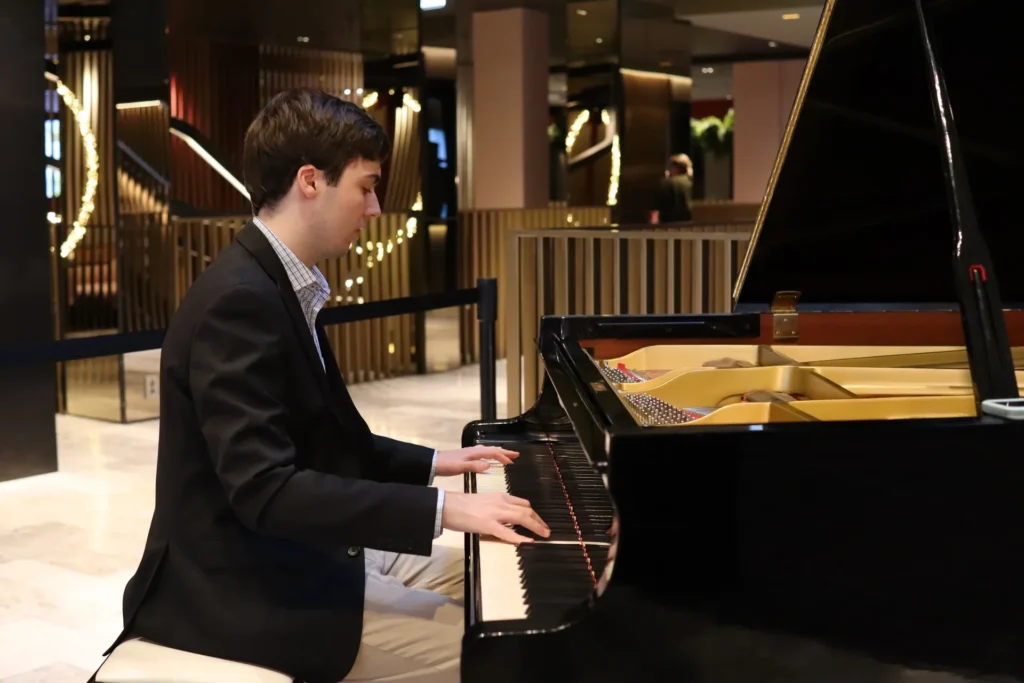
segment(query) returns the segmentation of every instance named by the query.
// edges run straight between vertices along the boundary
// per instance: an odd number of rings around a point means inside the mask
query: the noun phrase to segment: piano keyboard
[[[609,495],[600,475],[592,469],[578,444],[548,443],[495,443],[505,448],[518,451],[521,455],[508,467],[493,462],[487,472],[476,475],[476,491],[481,492],[506,492],[528,500],[552,531],[548,540],[516,525],[516,532],[536,540],[518,547],[500,541],[481,539],[479,545],[481,616],[484,621],[527,620],[531,623],[557,624],[562,620],[566,612],[581,604],[590,596],[605,567],[613,512]]]

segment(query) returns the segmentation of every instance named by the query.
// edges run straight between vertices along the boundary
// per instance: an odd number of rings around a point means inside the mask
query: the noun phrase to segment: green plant
[[[724,117],[709,116],[701,119],[691,119],[691,134],[693,139],[703,152],[721,156],[729,155],[732,151],[732,138],[734,118],[734,109],[730,108]]]

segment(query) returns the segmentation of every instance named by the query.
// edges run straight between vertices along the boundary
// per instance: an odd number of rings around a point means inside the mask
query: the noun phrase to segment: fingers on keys
[[[490,531],[490,535],[500,540],[516,545],[523,543],[532,543],[533,539],[524,536],[517,533],[511,528],[501,524],[495,523]]]
[[[510,465],[514,459],[520,455],[516,452],[507,450],[499,447],[483,447],[479,453],[480,456],[495,460],[505,465]]]
[[[510,521],[528,529],[538,535],[545,538],[550,535],[550,529],[531,507],[516,506],[514,514],[514,518]]]

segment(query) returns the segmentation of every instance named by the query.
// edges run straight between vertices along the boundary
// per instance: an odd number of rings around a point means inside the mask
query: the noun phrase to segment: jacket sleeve
[[[373,435],[375,471],[378,480],[430,486],[433,477],[435,450],[430,448],[404,442],[382,436]]]
[[[295,446],[288,432],[289,408],[285,403],[288,360],[284,335],[291,324],[281,304],[247,285],[237,285],[217,296],[194,331],[189,370],[189,382],[196,413],[215,471],[239,520],[252,530],[271,536],[317,544],[356,545],[394,552],[429,555],[431,551],[438,494],[435,489],[419,485],[342,478],[335,475],[297,468]]]

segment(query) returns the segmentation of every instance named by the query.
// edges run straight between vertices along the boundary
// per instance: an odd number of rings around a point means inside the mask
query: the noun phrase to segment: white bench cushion
[[[293,683],[290,676],[249,664],[229,661],[166,647],[140,640],[134,639],[123,642],[110,654],[96,674],[96,683],[227,683]]]

